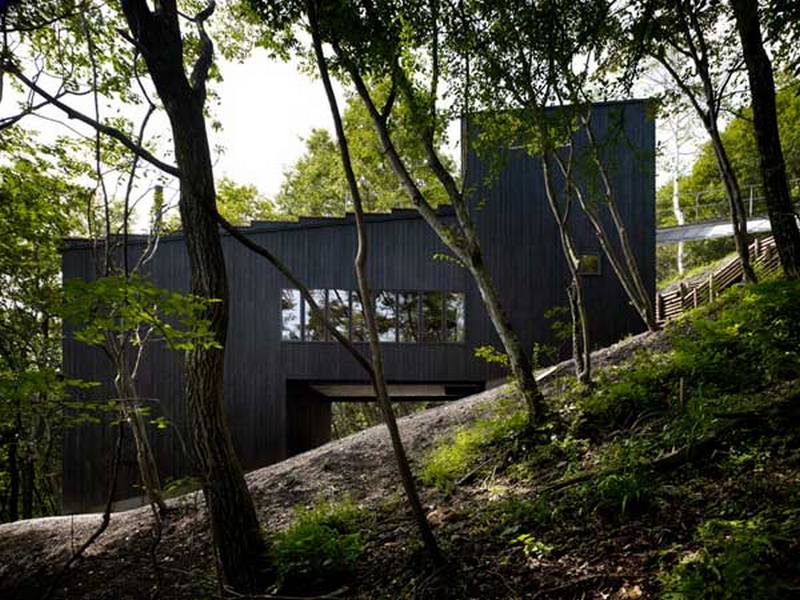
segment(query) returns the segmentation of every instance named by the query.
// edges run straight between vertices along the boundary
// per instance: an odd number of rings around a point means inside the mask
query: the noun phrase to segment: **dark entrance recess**
[[[287,455],[298,454],[323,444],[331,440],[332,410],[332,402],[375,402],[375,397],[371,384],[364,382],[319,382],[287,381],[286,388]],[[463,383],[416,383],[389,384],[389,389],[393,402],[442,402],[456,400],[482,391],[486,388],[483,382],[467,382]]]

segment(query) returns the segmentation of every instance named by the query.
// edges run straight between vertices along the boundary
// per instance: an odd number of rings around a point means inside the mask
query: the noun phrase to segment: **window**
[[[595,253],[588,253],[579,255],[578,268],[578,274],[583,275],[592,275],[597,276],[601,275],[601,258],[599,254]]]
[[[398,329],[400,342],[420,342],[420,318],[419,295],[417,292],[398,292]]]
[[[351,293],[352,309],[352,323],[351,340],[359,342],[364,342],[368,341],[368,335],[363,306],[359,292],[355,291]]]
[[[382,290],[374,293],[375,310],[379,341],[386,343],[464,343],[465,294],[458,292],[428,291],[390,291]],[[356,291],[337,289],[318,289],[309,291],[315,303],[338,332],[355,342],[368,342],[365,316],[360,294]],[[281,293],[281,339],[286,341],[322,342],[336,340],[327,331],[323,321],[304,300],[297,289],[283,289]]]
[[[433,343],[445,341],[443,311],[444,293],[436,291],[429,291],[421,293],[422,305],[422,321],[424,329],[424,341]]]
[[[325,341],[326,335],[324,323],[319,319],[318,315],[314,313],[308,303],[304,301],[304,341]],[[311,295],[317,305],[324,314],[326,307],[326,290],[310,290]]]
[[[393,292],[382,291],[377,294],[375,308],[379,339],[382,342],[397,342],[397,294]]]
[[[281,293],[282,331],[282,339],[288,341],[298,341],[302,339],[302,331],[301,326],[302,322],[301,307],[301,299],[299,290],[289,289],[284,289]]]
[[[327,318],[337,331],[347,338],[349,335],[350,312],[349,295],[348,290],[330,289],[328,291]],[[331,340],[335,339],[331,336]]]
[[[445,306],[444,310],[445,320],[446,341],[460,343],[464,342],[465,308],[465,295],[462,293],[451,293],[445,293]]]

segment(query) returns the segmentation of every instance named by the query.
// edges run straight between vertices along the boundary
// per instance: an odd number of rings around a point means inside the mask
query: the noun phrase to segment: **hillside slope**
[[[420,478],[430,521],[450,563],[444,570],[431,570],[422,554],[397,483],[387,437],[382,427],[373,428],[247,475],[261,521],[273,540],[285,597],[310,595],[355,598],[787,598],[800,591],[799,555],[800,445],[800,286],[778,282],[736,290],[659,333],[637,336],[595,354],[599,374],[593,391],[577,389],[563,368],[551,374],[544,387],[552,415],[547,427],[531,433],[524,428],[522,405],[508,386],[402,419],[400,428]],[[173,511],[156,544],[151,514],[144,508],[113,515],[109,529],[64,578],[55,596],[74,598],[217,598],[201,497],[193,494],[172,501]],[[39,598],[54,573],[100,522],[99,514],[36,520],[0,526],[0,597]],[[297,505],[314,506],[309,510],[292,510]]]

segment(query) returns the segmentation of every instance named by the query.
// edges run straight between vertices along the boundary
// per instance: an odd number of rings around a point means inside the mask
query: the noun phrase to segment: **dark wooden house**
[[[272,266],[228,236],[223,235],[231,298],[225,382],[226,405],[235,443],[245,469],[261,467],[326,442],[330,436],[331,401],[364,400],[368,382],[359,365],[308,316],[297,293]],[[504,373],[474,356],[476,346],[499,343],[469,273],[452,262],[433,258],[446,250],[414,210],[404,209],[368,216],[370,286],[376,291],[387,377],[396,399],[453,399],[480,390]],[[487,262],[505,307],[526,348],[551,341],[551,323],[543,316],[548,309],[566,305],[565,287],[569,279],[556,227],[546,203],[539,161],[510,146],[504,167],[490,175],[489,161],[466,151],[462,161],[464,176],[481,208],[474,211]],[[341,218],[302,218],[296,223],[255,222],[241,231],[277,253],[315,293],[342,331],[359,343],[364,335],[353,269],[355,229],[352,215]],[[604,148],[620,205],[647,287],[654,293],[655,265],[654,195],[655,128],[644,100],[596,105],[592,124],[598,139],[614,139]],[[584,276],[594,344],[602,346],[643,329],[582,214],[575,210],[573,228],[580,250],[595,270]],[[106,491],[113,427],[87,424],[67,431],[64,442],[64,510],[85,510],[102,504]],[[187,419],[182,394],[182,355],[155,344],[147,352],[138,382],[139,394],[152,400],[152,414],[165,416],[182,433]],[[111,396],[108,363],[100,352],[73,340],[67,331],[64,343],[64,369],[67,376],[100,381],[106,385],[76,395],[95,400]],[[188,290],[189,264],[181,235],[163,237],[148,273],[158,286]],[[151,433],[162,476],[175,478],[190,472],[187,437],[169,429]],[[73,239],[63,253],[63,278],[94,277],[91,243]],[[138,496],[136,464],[131,450],[126,456],[122,483],[124,495]]]

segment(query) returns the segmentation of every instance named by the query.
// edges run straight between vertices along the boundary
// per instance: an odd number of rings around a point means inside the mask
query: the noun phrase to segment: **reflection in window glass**
[[[302,339],[301,322],[301,299],[299,290],[291,289],[282,289],[281,294],[282,340],[297,341]]]
[[[313,311],[307,302],[304,302],[305,316],[304,341],[325,341],[325,328],[323,323]],[[325,302],[326,290],[309,290],[316,303],[323,312],[325,311]]]
[[[332,289],[328,291],[328,319],[338,332],[347,337],[349,336],[349,315],[350,311],[349,302],[349,294],[348,290]]]
[[[420,342],[420,318],[419,295],[417,292],[400,292],[398,295],[398,318],[399,342]]]
[[[352,327],[351,338],[353,341],[364,342],[368,341],[366,323],[363,308],[359,292],[355,291],[351,292],[352,306]]]
[[[397,342],[396,320],[397,310],[397,295],[393,292],[382,291],[377,294],[375,308],[378,332],[379,338],[381,342]]]
[[[424,332],[424,342],[440,342],[444,341],[443,326],[443,292],[429,291],[421,293],[422,303],[422,313]]]
[[[446,338],[448,342],[464,342],[465,297],[463,293],[447,293],[445,296],[445,310]]]

